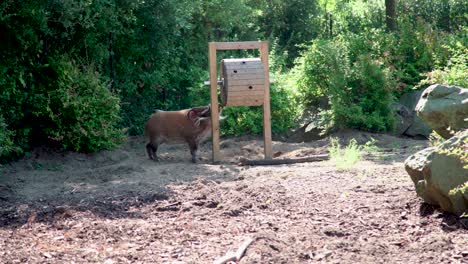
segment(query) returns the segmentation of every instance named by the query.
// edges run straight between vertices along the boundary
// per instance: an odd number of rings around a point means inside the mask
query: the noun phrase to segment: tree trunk
[[[396,29],[396,1],[398,0],[385,0],[386,12],[386,22],[387,30],[391,31],[395,31]]]

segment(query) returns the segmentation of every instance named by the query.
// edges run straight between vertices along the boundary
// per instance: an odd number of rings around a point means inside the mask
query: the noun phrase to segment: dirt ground
[[[337,170],[333,161],[328,161],[269,166],[238,166],[241,157],[252,159],[263,158],[263,142],[257,138],[237,138],[223,139],[221,144],[222,164],[211,165],[211,143],[207,142],[201,147],[200,162],[192,165],[187,145],[163,145],[159,151],[161,162],[147,160],[142,137],[131,138],[121,149],[89,155],[65,152],[57,153],[43,149],[34,150],[30,156],[11,164],[0,167],[0,263],[211,263],[231,251],[236,251],[246,239],[253,239],[239,263],[468,263],[468,222],[423,203],[415,194],[413,184],[404,169],[405,158],[428,145],[428,141],[351,131],[346,131],[334,135],[345,141],[355,137],[361,145],[374,137],[379,148],[367,153],[357,165],[347,170]],[[291,143],[275,141],[273,147],[278,158],[304,157],[326,152],[329,142],[328,138],[308,143]]]

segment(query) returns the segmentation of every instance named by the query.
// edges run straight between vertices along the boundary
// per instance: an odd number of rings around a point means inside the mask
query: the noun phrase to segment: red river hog
[[[145,126],[145,135],[148,140],[146,147],[147,153],[150,159],[157,161],[157,148],[163,143],[188,143],[192,158],[192,162],[196,163],[196,156],[199,144],[205,140],[211,133],[211,110],[210,106],[202,106],[176,111],[158,111],[153,114],[147,122]]]

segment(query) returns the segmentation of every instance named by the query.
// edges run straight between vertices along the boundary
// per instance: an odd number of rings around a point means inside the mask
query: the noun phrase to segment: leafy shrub
[[[278,80],[270,86],[270,97],[271,125],[272,133],[278,134],[286,131],[290,128],[294,126],[294,123],[298,116],[299,108],[295,101],[295,96],[293,91],[287,81],[286,75],[278,75],[280,76],[270,78]],[[220,131],[222,135],[237,135],[252,134],[257,135],[263,133],[263,106],[255,106],[249,107],[242,106],[238,107],[224,107],[221,114],[226,118],[220,122]],[[208,87],[204,86],[199,86],[191,90],[189,96],[192,100],[191,105],[207,105],[210,101],[210,92]]]
[[[456,48],[450,48],[453,55],[449,60],[446,66],[438,68],[432,71],[425,74],[426,78],[419,83],[418,86],[429,85],[436,83],[448,85],[455,85],[467,88],[468,86],[468,47],[459,41]]]
[[[257,107],[228,107],[223,110],[223,114],[226,118],[221,124],[221,132],[225,135],[235,135],[252,134],[257,135],[263,133],[263,107],[259,106]],[[294,122],[298,115],[298,111],[297,107],[294,103],[292,92],[287,90],[287,88],[280,85],[270,85],[270,99],[271,125],[272,133],[276,134],[284,132],[294,126]]]
[[[391,46],[386,47],[389,53],[388,66],[394,68],[396,79],[398,80],[400,89],[396,95],[399,95],[410,90],[423,78],[422,73],[432,70],[436,65],[439,54],[446,52],[442,45],[443,34],[435,31],[421,19],[414,21],[407,17],[403,17],[399,20],[400,30],[394,35],[395,39]]]
[[[398,12],[401,14],[412,14],[407,16],[408,18],[412,18],[413,20],[422,19],[435,28],[447,31],[453,31],[457,30],[462,26],[467,24],[466,17],[468,10],[468,6],[465,0],[450,0],[438,1],[420,0],[416,1],[412,0],[399,0],[398,3]]]
[[[0,116],[0,158],[3,157],[9,156],[15,149],[13,139],[14,134],[13,131],[10,131],[5,123],[4,117]]]
[[[23,90],[26,83],[24,75],[24,69],[20,67],[16,67],[9,65],[7,65],[8,61],[4,62],[6,64],[0,63],[0,74],[3,76],[0,79],[0,161],[5,161],[14,158],[23,153],[23,149],[27,148],[29,139],[30,129],[23,121],[25,114],[23,109],[28,96]]]
[[[369,54],[355,55],[346,39],[338,38],[331,41],[316,41],[297,63],[298,84],[302,99],[306,106],[311,107],[318,104],[321,97],[328,98],[330,109],[321,113],[322,117],[325,123],[320,125],[325,129],[347,127],[362,129],[372,131],[386,131],[391,129],[393,125],[393,120],[390,108],[391,98],[390,88],[392,84],[391,74],[377,61],[373,60]],[[355,57],[355,61],[350,60]]]
[[[65,58],[54,64],[56,72],[58,76],[57,88],[48,92],[49,100],[49,104],[45,112],[54,125],[45,129],[45,133],[52,139],[56,141],[61,142],[64,148],[77,151],[90,152],[96,151],[102,149],[109,149],[116,146],[122,142],[124,138],[123,131],[117,127],[119,120],[119,99],[109,91],[107,83],[101,80],[99,75],[92,66],[79,69],[74,62],[69,61]]]

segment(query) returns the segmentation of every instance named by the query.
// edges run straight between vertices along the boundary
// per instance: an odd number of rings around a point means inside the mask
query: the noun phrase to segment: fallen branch
[[[224,264],[230,261],[233,261],[238,262],[242,258],[245,253],[246,250],[253,241],[254,243],[254,239],[250,238],[247,238],[241,245],[236,252],[228,252],[227,254],[220,258],[214,261],[214,264]]]
[[[240,165],[270,165],[289,164],[300,163],[309,162],[322,161],[330,159],[328,154],[318,154],[320,155],[315,155],[307,157],[302,158],[288,159],[282,159],[260,160],[255,160],[241,159],[240,161]]]
[[[175,202],[168,204],[156,207],[157,212],[158,211],[162,211],[175,210],[175,208],[173,207],[178,206],[183,204],[179,201],[178,201],[176,202]]]

